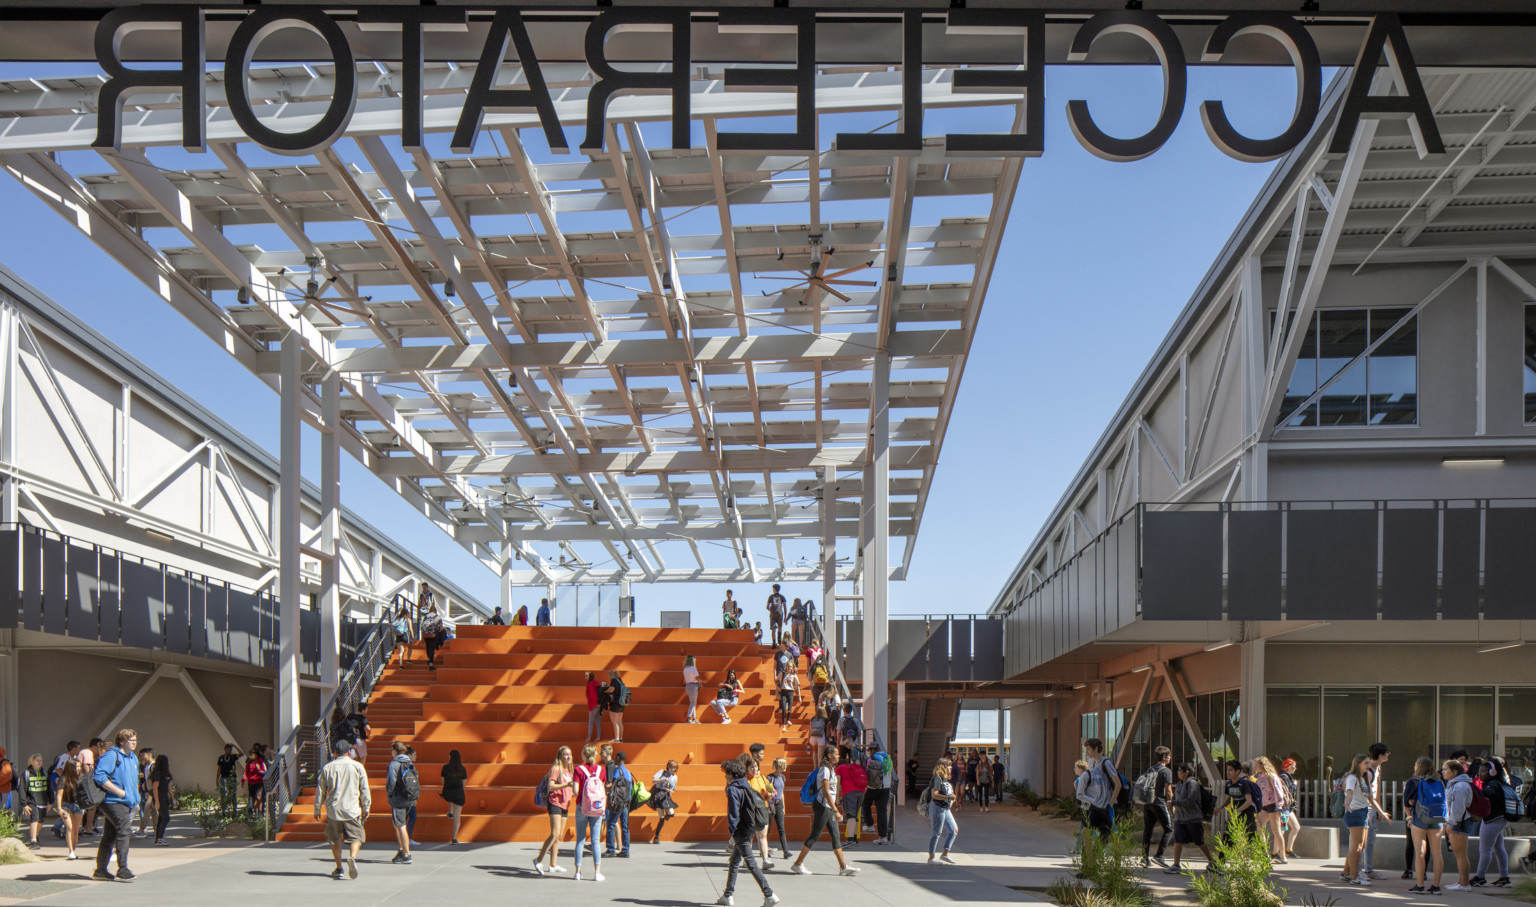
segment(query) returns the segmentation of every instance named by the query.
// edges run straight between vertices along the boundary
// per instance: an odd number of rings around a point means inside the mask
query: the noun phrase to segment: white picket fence
[[[1331,781],[1315,780],[1300,780],[1298,784],[1299,803],[1298,808],[1301,817],[1305,819],[1322,819],[1331,818],[1329,811],[1329,801],[1332,793],[1333,785]],[[1391,782],[1384,785],[1381,794],[1383,807],[1395,818],[1402,817],[1402,782]]]

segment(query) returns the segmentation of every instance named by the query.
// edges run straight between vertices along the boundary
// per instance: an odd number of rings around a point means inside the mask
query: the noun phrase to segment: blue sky
[[[1202,99],[1222,100],[1235,126],[1254,135],[1276,135],[1291,117],[1295,85],[1289,69],[1192,67],[1183,122],[1163,150],[1139,163],[1108,163],[1093,157],[1076,142],[1063,117],[1067,99],[1085,98],[1103,130],[1130,136],[1151,127],[1161,102],[1162,80],[1152,68],[1053,66],[1047,72],[1046,153],[1027,161],[944,448],[908,580],[891,586],[892,615],[982,611],[989,605],[1273,167],[1228,159],[1207,140],[1197,110]],[[18,183],[0,179],[0,260],[251,438],[271,450],[277,441],[277,397]],[[496,578],[350,458],[343,457],[343,502],[490,604],[497,602]],[[634,588],[642,621],[653,621],[657,610],[692,609],[695,625],[713,626],[725,588],[707,584],[665,584]],[[748,619],[760,619],[768,587],[737,584],[734,594],[749,606]],[[42,67],[0,63],[0,79],[42,74]],[[306,436],[305,475],[317,476],[316,438]],[[543,587],[517,591],[514,602],[536,601]],[[819,585],[785,592],[819,598]]]

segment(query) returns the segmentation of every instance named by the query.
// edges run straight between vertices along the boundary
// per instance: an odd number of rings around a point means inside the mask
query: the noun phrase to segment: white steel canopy
[[[401,151],[398,66],[371,62],[358,67],[358,104],[342,141],[309,157],[279,158],[252,146],[228,115],[220,72],[207,74],[207,153],[181,150],[179,96],[136,93],[125,111],[121,152],[90,150],[97,77],[0,83],[0,164],[251,370],[277,386],[285,335],[301,344],[305,420],[323,423],[320,384],[340,379],[339,430],[344,447],[491,568],[518,582],[807,580],[824,572],[813,540],[872,537],[859,518],[881,396],[889,401],[889,533],[905,539],[901,578],[913,546],[1021,165],[1019,158],[948,154],[941,135],[908,156],[840,151],[830,135],[890,128],[901,109],[901,72],[883,67],[821,69],[815,87],[821,150],[810,154],[717,153],[716,138],[734,119],[793,116],[793,94],[723,91],[721,66],[697,66],[691,84],[695,150],[648,149],[654,122],[670,116],[665,97],[618,97],[610,104],[603,153],[553,155],[532,112],[486,112],[471,156],[446,151],[470,75],[455,64],[426,65],[425,151]],[[291,132],[313,123],[329,101],[334,70],[304,65],[251,71],[247,89],[265,126]],[[923,107],[960,109],[966,131],[1010,131],[1023,122],[1019,95],[953,93],[947,68],[924,70]],[[591,74],[578,64],[544,66],[562,123],[582,122]],[[829,515],[819,506],[829,469],[837,480]],[[858,561],[829,558],[841,580],[857,574]]]

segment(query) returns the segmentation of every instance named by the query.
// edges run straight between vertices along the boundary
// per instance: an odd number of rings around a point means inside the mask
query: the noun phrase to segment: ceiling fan
[[[765,276],[759,279],[789,281],[795,284],[804,284],[806,289],[816,288],[824,291],[848,303],[851,298],[833,286],[855,286],[872,287],[877,286],[877,282],[844,279],[846,275],[874,266],[872,260],[856,266],[837,271],[828,271],[829,263],[836,250],[832,247],[822,248],[822,234],[809,234],[811,253],[808,269],[794,269],[802,276],[798,278],[773,276]],[[807,299],[801,298],[800,305],[807,305]],[[783,260],[785,254],[781,251],[777,259]],[[791,290],[797,287],[791,286],[784,289]]]

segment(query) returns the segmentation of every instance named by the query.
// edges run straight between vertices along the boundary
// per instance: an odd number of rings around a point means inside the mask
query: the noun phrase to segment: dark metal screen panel
[[[98,640],[117,645],[121,640],[121,555],[114,551],[101,551],[98,555],[98,595],[97,599],[98,621]]]
[[[959,619],[950,622],[950,646],[949,679],[953,681],[969,681],[973,679],[971,665],[973,621],[968,619]]]
[[[1097,554],[1098,546],[1094,545],[1085,551],[1077,560],[1076,579],[1077,594],[1075,603],[1078,613],[1077,625],[1078,629],[1077,645],[1083,645],[1097,638],[1100,619],[1097,574]]]
[[[1438,598],[1436,584],[1439,520],[1439,512],[1430,508],[1410,509],[1387,509],[1384,514],[1382,554],[1382,614],[1385,619],[1430,620],[1436,618]]]
[[[943,619],[935,619],[929,622],[929,634],[927,644],[928,680],[933,681],[949,680],[950,628],[950,621]]]
[[[278,634],[283,630],[279,626],[279,615],[277,601],[269,595],[262,595],[257,598],[257,608],[260,618],[259,658],[254,662],[265,668],[276,669],[278,661]]]
[[[1235,511],[1227,514],[1228,564],[1227,612],[1229,620],[1277,620],[1281,618],[1282,561],[1282,514],[1278,511]]]
[[[184,574],[166,571],[164,586],[165,591],[164,608],[165,647],[167,651],[178,654],[187,654],[190,648],[189,598],[190,588],[187,578]]]
[[[1116,556],[1116,583],[1115,594],[1119,605],[1118,626],[1125,626],[1137,620],[1140,605],[1138,592],[1139,544],[1137,531],[1138,523],[1133,514],[1121,521],[1115,534]]]
[[[300,673],[312,676],[318,676],[320,672],[321,626],[320,613],[314,610],[300,609]]]
[[[21,624],[23,628],[33,631],[43,631],[42,611],[42,550],[40,533],[34,531],[23,531],[21,548],[22,566],[22,607]]]
[[[973,680],[980,681],[1002,680],[1004,676],[1004,620],[995,618],[973,620]]]
[[[1293,510],[1288,514],[1286,618],[1328,620],[1375,619],[1377,612],[1377,513],[1373,510]]]
[[[156,650],[163,645],[163,577],[159,568],[136,561],[124,560],[121,565],[122,577],[121,616],[123,645]]]
[[[1479,594],[1480,511],[1472,508],[1447,508],[1443,513],[1441,599],[1441,615],[1443,619],[1477,619],[1480,607]]]
[[[208,584],[204,578],[192,577],[189,581],[190,591],[188,605],[188,619],[190,635],[188,653],[195,656],[206,656],[207,650],[206,594]]]
[[[205,606],[207,656],[218,658],[230,658],[228,609],[229,591],[227,585],[210,583],[206,591]]]
[[[926,622],[919,620],[891,620],[889,624],[889,674],[892,679],[902,681],[925,680],[927,675],[926,654]]]
[[[864,644],[862,629],[862,619],[851,619],[840,623],[844,633],[843,648],[845,659],[843,667],[845,682],[858,682],[862,680],[862,659]]]
[[[231,587],[228,596],[229,660],[249,664],[259,663],[261,626],[255,594]]]
[[[1148,511],[1143,516],[1142,617],[1147,620],[1219,620],[1221,616],[1222,577],[1222,514],[1218,512],[1170,512]]]
[[[1489,620],[1516,620],[1536,617],[1536,509],[1491,507],[1486,512],[1486,527],[1483,617]]]
[[[19,550],[20,540],[20,530],[12,528],[0,530],[0,629],[13,629],[17,627],[20,619],[21,595],[20,556]]]
[[[42,552],[43,605],[42,622],[43,632],[59,635],[65,635],[67,622],[67,600],[68,578],[66,563],[66,543],[62,538],[44,537],[41,542]]]
[[[99,639],[98,602],[98,554],[95,548],[78,545],[69,545],[66,554],[66,566],[69,590],[67,605],[67,634],[72,637],[94,640]]]

